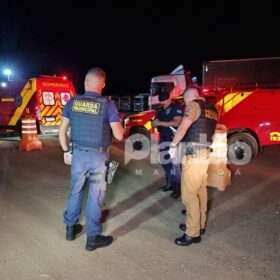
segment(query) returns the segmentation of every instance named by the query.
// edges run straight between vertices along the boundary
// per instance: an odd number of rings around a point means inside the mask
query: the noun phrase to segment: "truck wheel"
[[[148,148],[146,147],[150,147],[150,136],[147,130],[143,127],[138,127],[140,128],[135,128],[131,133],[131,139],[133,147],[133,149],[138,151],[145,150]]]
[[[231,135],[228,140],[228,158],[230,162],[236,165],[243,165],[249,163],[251,159],[257,155],[258,151],[258,144],[256,140],[251,134],[247,133],[237,133],[232,135]]]

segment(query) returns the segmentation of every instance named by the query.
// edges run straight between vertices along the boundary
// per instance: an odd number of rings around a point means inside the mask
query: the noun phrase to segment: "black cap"
[[[168,92],[164,91],[165,92],[161,92],[159,95],[159,98],[158,98],[160,102],[168,100],[170,98],[170,94]]]

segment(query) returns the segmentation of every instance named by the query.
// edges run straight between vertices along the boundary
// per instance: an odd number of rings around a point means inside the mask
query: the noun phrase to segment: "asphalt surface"
[[[41,137],[44,150],[22,151],[17,148],[19,143],[19,138],[0,139],[0,280],[25,280],[49,279],[60,280],[93,279],[97,280],[128,279],[196,279],[232,280],[263,279],[275,280],[280,278],[280,145],[266,148],[246,166],[230,166],[232,173],[232,184],[224,193],[209,187],[209,207],[207,229],[201,243],[185,247],[175,246],[174,239],[182,234],[178,226],[186,220],[181,213],[183,206],[180,199],[171,199],[167,193],[158,192],[158,188],[164,183],[162,170],[160,166],[149,162],[148,158],[141,160],[133,160],[124,165],[124,144],[114,142],[111,151],[111,158],[119,161],[120,165],[113,182],[108,188],[103,214],[103,233],[115,237],[111,246],[91,252],[85,250],[86,233],[82,233],[75,241],[65,241],[65,226],[62,220],[62,214],[65,208],[69,188],[70,168],[64,165],[61,151],[57,137]],[[84,214],[80,222],[84,224]]]

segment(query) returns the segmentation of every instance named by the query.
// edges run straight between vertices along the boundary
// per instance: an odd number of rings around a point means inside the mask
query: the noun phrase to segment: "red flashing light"
[[[63,78],[62,76],[63,80],[67,80],[67,76],[63,76]]]

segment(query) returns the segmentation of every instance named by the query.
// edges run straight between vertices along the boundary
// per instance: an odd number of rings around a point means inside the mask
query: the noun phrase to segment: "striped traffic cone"
[[[22,119],[22,137],[20,145],[20,148],[23,150],[30,151],[36,149],[38,149],[42,150],[42,142],[38,139],[37,134],[37,132],[36,119],[31,117],[27,117],[24,119]]]

